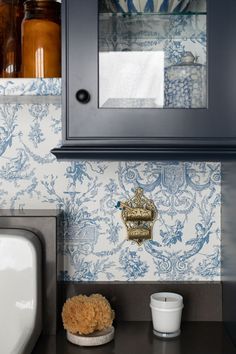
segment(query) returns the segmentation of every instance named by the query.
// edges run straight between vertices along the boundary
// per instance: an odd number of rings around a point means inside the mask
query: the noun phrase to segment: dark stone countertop
[[[42,336],[39,340],[32,354],[127,354],[214,354],[236,354],[236,349],[233,345],[222,323],[220,322],[187,322],[182,325],[182,332],[180,337],[168,341],[159,339],[153,335],[151,322],[121,322],[116,325],[115,339],[111,343],[98,347],[79,347],[69,343],[66,339],[64,331],[59,332],[57,336]]]
[[[55,217],[61,214],[61,213],[62,212],[57,209],[11,209],[0,209],[0,217]]]

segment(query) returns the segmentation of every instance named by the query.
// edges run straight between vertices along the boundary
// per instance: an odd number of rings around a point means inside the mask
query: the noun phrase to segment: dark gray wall
[[[232,162],[224,162],[222,165],[222,260],[223,304],[223,319],[230,334],[236,346],[236,161]]]
[[[222,321],[222,288],[220,282],[88,282],[76,283],[69,282],[65,283],[60,283],[60,291],[63,303],[68,298],[80,294],[84,294],[89,295],[93,293],[102,293],[110,302],[112,307],[115,311],[117,321],[151,321],[150,300],[150,295],[153,293],[166,291],[179,293],[183,296],[184,300],[183,321]]]

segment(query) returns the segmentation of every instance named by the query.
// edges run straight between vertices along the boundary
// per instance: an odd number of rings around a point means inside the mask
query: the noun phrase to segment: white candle
[[[181,295],[173,293],[169,293],[156,293],[151,295],[150,308],[151,306],[152,317],[154,332],[157,335],[161,337],[177,337],[180,333],[180,328],[181,320],[183,305],[183,298]]]

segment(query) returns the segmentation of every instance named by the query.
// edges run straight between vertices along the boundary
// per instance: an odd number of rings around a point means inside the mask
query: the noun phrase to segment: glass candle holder
[[[183,297],[179,294],[164,292],[160,293],[156,293],[151,295],[150,304],[152,315],[154,334],[160,337],[165,338],[171,338],[179,336],[181,332],[180,327],[183,307]]]

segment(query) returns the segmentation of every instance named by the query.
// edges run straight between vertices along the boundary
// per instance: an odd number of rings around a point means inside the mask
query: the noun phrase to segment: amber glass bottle
[[[21,24],[23,17],[23,4],[24,0],[0,0],[0,77],[20,77],[21,59]]]
[[[9,25],[9,21],[10,11],[9,12],[10,7],[8,6],[9,4],[5,1],[1,0],[0,3],[0,77],[3,77],[3,57],[4,45],[6,33],[6,29]]]
[[[42,78],[61,77],[61,22],[60,20],[61,4],[53,0],[27,0],[24,5],[25,12],[25,16],[22,23],[22,76],[26,78]]]

